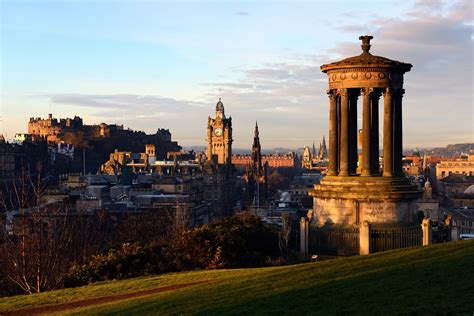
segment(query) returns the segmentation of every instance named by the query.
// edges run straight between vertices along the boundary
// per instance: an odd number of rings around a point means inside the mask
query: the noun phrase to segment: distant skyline
[[[318,69],[321,64],[360,54],[359,34],[374,35],[371,53],[413,64],[413,69],[405,75],[404,120],[404,148],[435,147],[474,141],[473,42],[473,1],[315,1],[285,2],[263,1],[173,1],[44,1],[0,0],[1,19],[0,60],[1,77],[0,132],[12,138],[15,133],[26,132],[29,117],[46,117],[50,112],[55,117],[82,116],[86,124],[107,123],[123,124],[133,129],[153,133],[159,128],[169,128],[174,139],[182,146],[205,146],[207,116],[213,116],[217,99],[222,96],[226,114],[233,117],[234,144],[235,148],[251,148],[255,120],[259,122],[261,143],[264,148],[298,148],[320,142],[324,133],[328,137],[328,118],[327,77]]]

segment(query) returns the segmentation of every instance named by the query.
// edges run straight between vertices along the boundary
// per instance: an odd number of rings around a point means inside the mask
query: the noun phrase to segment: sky
[[[29,117],[45,117],[50,113],[59,118],[81,116],[86,124],[115,123],[153,134],[158,128],[169,128],[174,139],[184,146],[205,145],[207,117],[214,115],[216,101],[221,97],[227,114],[233,119],[234,148],[251,148],[254,124],[258,121],[262,148],[299,148],[306,144],[319,143],[328,130],[329,101],[326,94],[327,76],[319,70],[321,65],[361,53],[359,35],[368,34],[373,36],[371,53],[413,64],[412,70],[405,75],[404,118],[404,148],[422,148],[474,141],[473,32],[474,18],[472,1],[375,1],[169,1],[0,0],[0,117],[0,132],[10,138],[16,133],[27,131]]]

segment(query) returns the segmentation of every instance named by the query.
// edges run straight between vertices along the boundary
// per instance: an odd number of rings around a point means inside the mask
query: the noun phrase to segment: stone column
[[[307,219],[301,216],[300,221],[300,253],[302,253],[306,258],[308,254],[308,245],[309,227]]]
[[[384,163],[383,176],[393,176],[393,99],[392,97],[393,93],[391,88],[386,88],[384,94],[384,132],[383,149]]]
[[[370,142],[371,152],[371,167],[370,165],[372,175],[377,175],[380,173],[379,168],[379,111],[378,106],[379,108],[379,103],[380,91],[374,90],[370,96],[371,110],[371,138]]]
[[[367,88],[361,89],[363,100],[363,108],[362,137],[363,135],[362,144],[362,176],[371,176],[371,161],[372,151],[371,147],[372,143],[371,138],[372,134],[371,127],[371,118],[370,100],[373,89]]]
[[[432,244],[432,229],[430,221],[428,218],[424,218],[422,221],[421,228],[422,226],[422,245],[424,246]]]
[[[328,175],[336,176],[338,172],[337,168],[338,164],[338,154],[339,150],[337,145],[338,141],[337,140],[338,136],[337,129],[338,131],[337,120],[337,116],[336,95],[334,90],[328,90],[327,93],[329,97],[330,101],[329,126],[329,162]]]
[[[404,93],[404,89],[397,89],[394,98],[394,145],[393,143],[394,149],[394,156],[393,161],[394,169],[393,171],[395,175],[403,175],[402,163],[403,155],[403,148],[402,117],[402,98]]]
[[[357,102],[359,95],[359,89],[352,89],[349,93],[349,119],[348,126],[349,126],[348,130],[349,136],[348,135],[349,151],[349,175],[357,173],[358,153],[358,139],[357,116]]]
[[[349,106],[348,89],[340,89],[341,105],[341,124],[340,128],[341,132],[340,139],[340,169],[339,176],[349,176]]]
[[[359,251],[360,255],[366,255],[370,253],[370,225],[368,221],[365,221],[359,225]]]

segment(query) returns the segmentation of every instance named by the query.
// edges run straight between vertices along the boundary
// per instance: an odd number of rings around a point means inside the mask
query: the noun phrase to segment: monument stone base
[[[320,184],[316,185],[311,193],[314,199],[313,218],[312,224],[319,226],[330,224],[347,225],[358,225],[366,221],[372,224],[397,224],[408,225],[417,223],[417,199],[421,196],[422,192],[404,176],[392,177],[375,177],[351,176],[347,177],[335,176],[327,176],[322,179]]]

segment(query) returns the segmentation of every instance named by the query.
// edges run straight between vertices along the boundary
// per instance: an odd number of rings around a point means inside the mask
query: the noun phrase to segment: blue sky
[[[437,1],[297,1],[287,2],[265,1],[173,1],[17,1],[1,0],[1,114],[3,121],[1,131],[10,138],[17,132],[25,132],[29,116],[46,116],[51,113],[58,117],[82,116],[87,123],[122,123],[132,128],[152,132],[161,127],[170,128],[174,139],[183,145],[203,145],[208,114],[212,116],[217,98],[221,95],[228,115],[233,117],[235,146],[241,148],[251,147],[254,121],[259,120],[263,147],[297,147],[320,141],[323,134],[327,134],[328,104],[325,93],[326,79],[319,69],[321,64],[360,53],[358,36],[366,33],[374,35],[372,53],[412,63],[415,67],[406,77],[404,142],[407,147],[421,147],[473,141],[472,40],[472,3],[468,1],[441,2]]]

